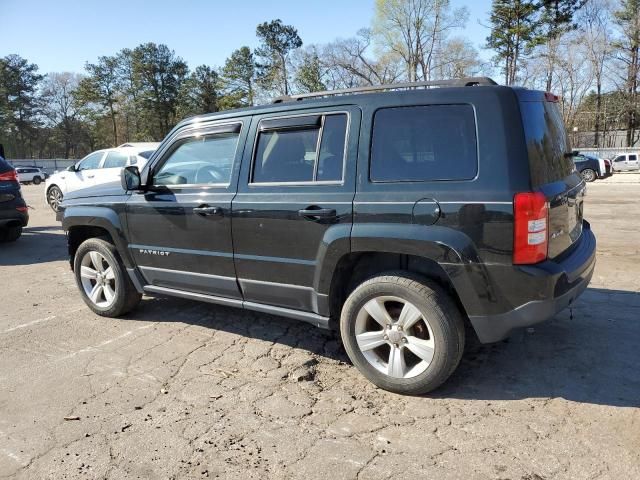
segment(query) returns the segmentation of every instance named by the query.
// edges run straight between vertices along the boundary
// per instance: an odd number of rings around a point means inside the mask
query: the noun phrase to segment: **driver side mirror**
[[[70,172],[76,172],[77,170],[76,165],[70,165],[66,170]]]
[[[131,166],[127,166],[122,169],[121,176],[121,183],[122,187],[125,191],[142,190],[142,183],[140,173],[138,167],[133,165]]]

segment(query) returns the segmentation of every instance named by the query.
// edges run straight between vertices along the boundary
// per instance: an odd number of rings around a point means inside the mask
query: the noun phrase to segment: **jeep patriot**
[[[133,310],[143,294],[175,296],[280,315],[339,331],[348,356],[364,376],[381,388],[405,394],[423,394],[441,385],[459,365],[467,335],[475,334],[481,342],[496,342],[508,336],[513,330],[547,320],[576,300],[588,285],[594,270],[596,243],[588,222],[583,219],[584,182],[574,167],[557,97],[550,93],[497,85],[487,77],[367,87],[278,98],[273,104],[193,117],[175,126],[142,170],[133,165],[123,169],[121,182],[81,190],[65,197],[59,216],[67,233],[72,267],[84,302],[97,314],[114,318]]]

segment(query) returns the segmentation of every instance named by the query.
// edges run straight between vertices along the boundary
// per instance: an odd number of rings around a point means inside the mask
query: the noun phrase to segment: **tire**
[[[60,209],[60,203],[63,198],[62,192],[58,186],[54,185],[47,190],[47,202],[54,212],[58,212]]]
[[[83,300],[92,311],[99,315],[107,317],[116,317],[126,314],[135,308],[140,301],[141,295],[134,286],[126,270],[114,245],[100,238],[92,238],[85,241],[78,247],[74,259],[74,275]]]
[[[587,182],[592,182],[596,180],[597,179],[597,175],[595,171],[591,169],[587,168],[587,169],[582,170],[581,175],[584,181]]]
[[[41,177],[37,176],[33,178],[32,183],[35,185],[39,185],[42,181]]]
[[[462,314],[451,297],[437,283],[406,272],[390,272],[370,279],[358,286],[348,297],[343,307],[340,322],[341,337],[349,358],[362,374],[378,387],[396,393],[414,395],[423,394],[435,389],[448,379],[458,365],[464,351],[465,331]],[[370,312],[379,317],[386,317],[379,323]],[[401,323],[405,327],[398,330]]]
[[[13,242],[19,239],[22,234],[23,228],[22,226],[11,226],[0,230],[0,242],[2,243]]]

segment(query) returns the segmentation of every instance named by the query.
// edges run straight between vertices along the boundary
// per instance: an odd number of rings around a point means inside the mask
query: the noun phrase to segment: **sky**
[[[370,26],[374,7],[374,0],[242,0],[228,1],[206,0],[108,0],[0,0],[0,56],[15,53],[38,65],[41,73],[68,71],[82,73],[86,62],[95,62],[99,56],[114,54],[123,48],[132,48],[146,42],[165,43],[194,68],[198,65],[222,66],[232,51],[244,45],[256,47],[255,27],[260,23],[279,18],[285,23],[295,26],[305,45],[331,42],[335,39],[353,36],[361,28]],[[470,13],[467,28],[455,34],[469,39],[480,51],[483,58],[489,58],[490,54],[481,50],[489,31],[479,23],[487,24],[490,0],[451,0],[454,7],[467,6]]]

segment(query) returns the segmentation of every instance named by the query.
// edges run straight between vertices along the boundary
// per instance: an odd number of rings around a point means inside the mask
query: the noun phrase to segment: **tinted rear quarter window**
[[[469,180],[474,178],[478,171],[476,128],[473,107],[469,105],[430,105],[426,106],[388,108],[377,110],[374,119],[370,168],[370,179],[375,182]]]
[[[526,101],[520,103],[521,113],[527,147],[532,186],[536,187],[562,179],[570,175],[574,167],[571,157],[564,154],[572,152],[560,110],[555,102],[539,101]]]

